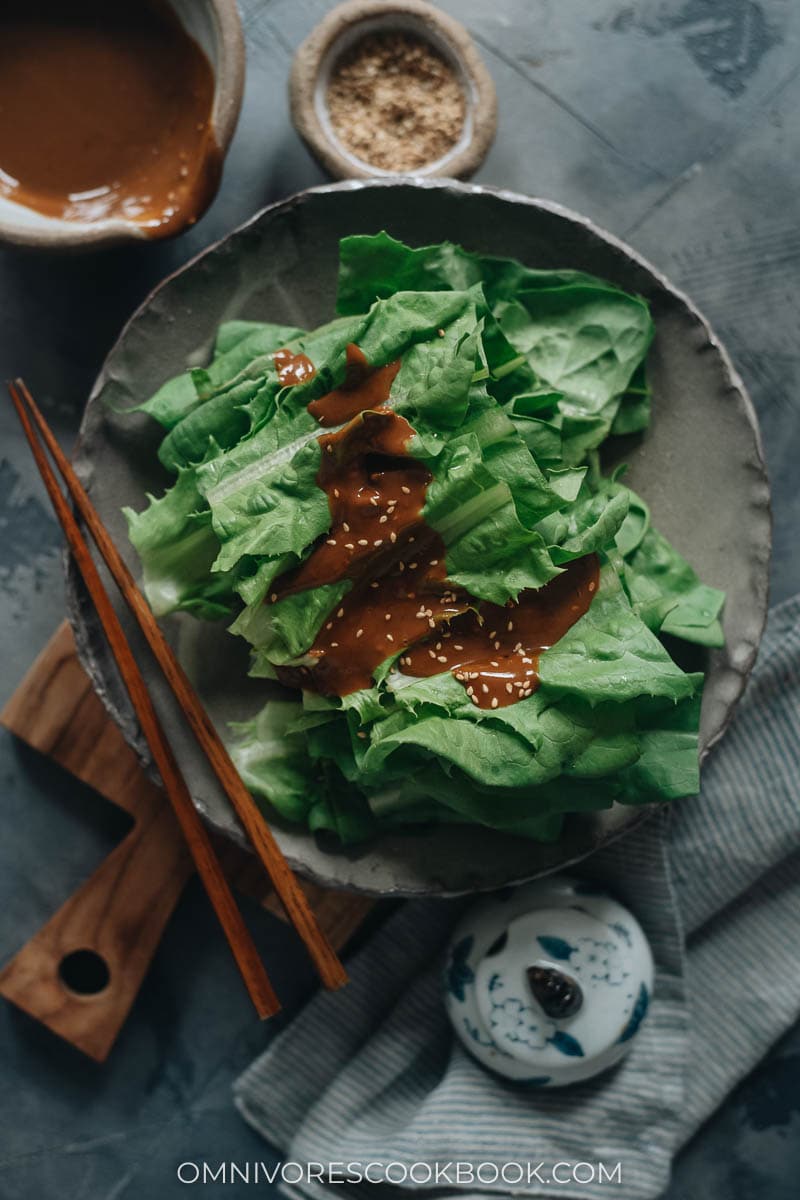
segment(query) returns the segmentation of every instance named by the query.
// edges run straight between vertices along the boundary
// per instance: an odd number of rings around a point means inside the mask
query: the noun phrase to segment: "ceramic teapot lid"
[[[653,959],[642,929],[631,913],[595,884],[556,875],[482,900],[465,913],[450,942],[446,974],[446,1004],[455,1029],[467,1049],[488,1068],[528,1086],[560,1086],[588,1078],[613,1065],[627,1052],[646,1013],[653,982]]]

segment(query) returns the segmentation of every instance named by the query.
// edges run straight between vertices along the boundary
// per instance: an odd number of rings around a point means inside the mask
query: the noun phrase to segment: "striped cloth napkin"
[[[673,1155],[800,1013],[800,619],[800,596],[772,610],[757,666],[733,726],[704,769],[702,798],[674,806],[575,870],[607,885],[637,914],[651,941],[657,965],[655,999],[635,1045],[619,1069],[565,1090],[522,1091],[484,1071],[452,1036],[441,1000],[441,953],[464,902],[410,901],[385,923],[350,965],[352,984],[340,994],[317,996],[236,1083],[235,1100],[243,1116],[292,1164],[348,1164],[376,1164],[369,1175],[381,1179],[390,1162],[389,1182],[352,1182],[347,1190],[366,1200],[385,1200],[410,1186],[461,1199],[513,1192],[537,1197],[553,1194],[553,1185],[533,1178],[510,1184],[509,1164],[533,1164],[545,1182],[556,1163],[595,1165],[593,1182],[586,1167],[556,1189],[562,1197],[605,1198],[616,1189],[598,1175],[600,1162],[611,1173],[619,1162],[621,1193],[629,1200],[657,1197],[667,1184]],[[319,1199],[332,1194],[330,1184],[311,1177],[284,1191]],[[458,1163],[482,1165],[480,1182],[462,1177],[461,1187],[444,1166]],[[440,1167],[439,1186],[427,1185],[427,1167]]]

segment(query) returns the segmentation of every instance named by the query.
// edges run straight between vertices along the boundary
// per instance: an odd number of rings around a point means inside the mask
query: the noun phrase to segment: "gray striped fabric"
[[[561,1184],[558,1195],[586,1199],[620,1193],[630,1200],[658,1196],[667,1183],[672,1155],[800,1013],[800,597],[773,609],[755,673],[734,725],[704,770],[702,797],[657,814],[637,831],[580,866],[579,874],[605,882],[636,912],[651,940],[657,964],[656,996],[631,1054],[609,1075],[560,1091],[522,1092],[483,1071],[452,1038],[440,998],[441,951],[462,903],[413,902],[401,908],[350,965],[352,985],[336,996],[318,995],[236,1083],[235,1100],[244,1117],[291,1162],[304,1163],[543,1163],[542,1175],[556,1162],[621,1164],[621,1188],[602,1182]],[[501,1181],[436,1189],[463,1199],[495,1193],[551,1194],[553,1186],[534,1182],[515,1188]],[[347,1190],[377,1200],[407,1189],[385,1184],[352,1184]],[[330,1186],[312,1180],[296,1189],[311,1197],[329,1196]]]

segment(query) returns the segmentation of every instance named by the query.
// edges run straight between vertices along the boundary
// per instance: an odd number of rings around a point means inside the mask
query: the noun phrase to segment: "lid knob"
[[[530,966],[526,973],[528,983],[535,998],[547,1016],[555,1018],[565,1018],[575,1015],[583,1004],[583,993],[577,981],[556,968],[543,966]]]

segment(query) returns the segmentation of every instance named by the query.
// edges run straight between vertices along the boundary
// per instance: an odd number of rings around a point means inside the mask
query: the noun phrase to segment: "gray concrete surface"
[[[500,134],[477,180],[546,196],[582,211],[635,245],[695,298],[728,344],[760,414],[775,500],[774,601],[800,589],[800,556],[795,551],[800,503],[796,464],[800,455],[800,202],[800,6],[788,0],[467,0],[449,0],[441,5],[464,21],[477,39],[499,88]],[[182,1159],[269,1160],[269,1151],[240,1120],[230,1105],[230,1081],[271,1034],[254,1023],[204,897],[193,884],[185,895],[118,1046],[104,1068],[93,1065],[8,1006],[0,1006],[0,1200],[161,1197],[183,1194],[174,1169]],[[243,0],[249,66],[245,105],[218,199],[196,229],[176,242],[78,257],[54,258],[0,250],[0,377],[24,374],[66,447],[74,437],[83,403],[106,350],[129,312],[157,280],[264,204],[322,179],[289,126],[284,86],[293,49],[331,4],[324,0]],[[0,731],[0,961],[11,955],[96,864],[124,827],[124,818]],[[792,1032],[681,1155],[668,1200],[795,1200],[800,1164],[800,1034]],[[0,702],[5,699],[64,613],[59,537],[9,407],[0,401]],[[248,916],[287,1005],[286,1021],[314,984],[285,928],[251,908]],[[225,1186],[226,1196],[250,1195],[250,1188]]]

